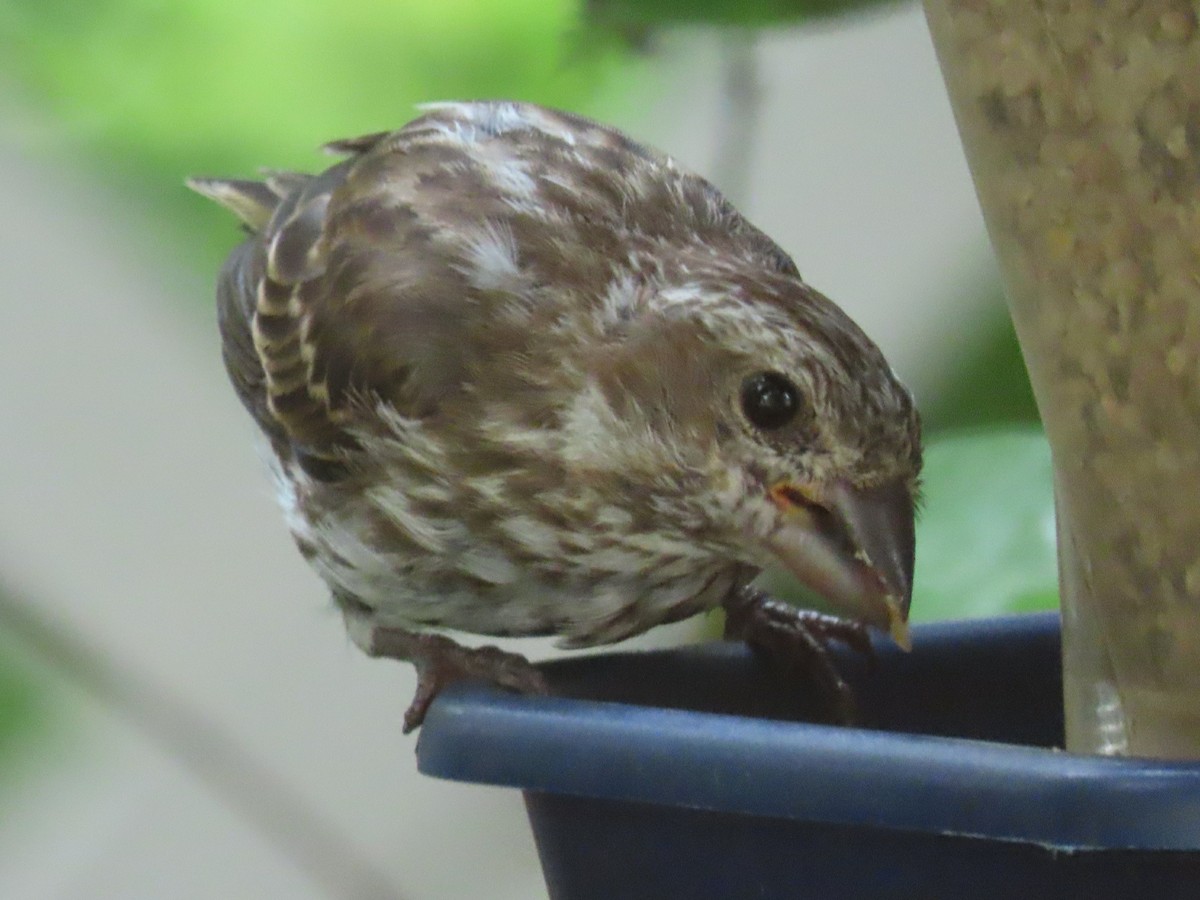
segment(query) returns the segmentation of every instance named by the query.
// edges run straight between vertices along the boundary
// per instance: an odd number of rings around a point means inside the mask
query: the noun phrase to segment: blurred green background
[[[0,87],[22,112],[3,124],[22,151],[103,183],[155,226],[145,230],[146,247],[178,266],[212,274],[236,237],[228,215],[181,189],[185,174],[250,174],[263,167],[312,169],[323,164],[315,149],[327,140],[399,125],[421,100],[508,97],[568,108],[602,118],[619,118],[663,89],[657,49],[677,28],[775,29],[852,27],[866,7],[894,8],[894,3],[780,0],[637,3],[629,0],[344,0],[337,4],[300,0],[242,3],[134,0],[1,0],[0,5]],[[1049,458],[1014,335],[995,283],[982,277],[965,289],[986,313],[957,345],[922,403],[928,438],[924,507],[918,534],[918,571],[913,610],[916,620],[1055,607],[1056,588]],[[36,741],[53,712],[36,679],[15,662],[0,656],[0,790],[8,763]]]

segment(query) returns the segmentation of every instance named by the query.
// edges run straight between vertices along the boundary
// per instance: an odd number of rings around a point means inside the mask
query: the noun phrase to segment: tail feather
[[[233,213],[252,231],[259,232],[266,227],[282,197],[267,183],[251,180],[191,177],[184,181],[189,188],[221,205]]]
[[[313,179],[311,175],[283,170],[265,168],[260,170],[264,178],[266,186],[280,201],[294,194],[300,193]]]
[[[349,441],[330,403],[326,381],[313,377],[311,353],[304,333],[308,302],[323,289],[318,280],[324,269],[322,240],[331,193],[346,173],[344,164],[319,177],[286,171],[264,170],[261,180],[191,178],[187,186],[233,212],[254,234],[229,260],[218,288],[218,304],[226,366],[241,399],[271,438],[278,454],[294,453],[298,462],[315,477],[332,478],[340,451]]]
[[[390,131],[381,131],[349,138],[332,141],[323,145],[321,149],[324,153],[337,156],[352,155],[359,155],[372,149],[385,139],[395,133]]]

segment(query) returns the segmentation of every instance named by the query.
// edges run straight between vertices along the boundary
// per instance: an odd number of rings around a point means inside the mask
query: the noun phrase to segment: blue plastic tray
[[[876,666],[846,654],[841,666],[856,690],[865,728],[843,728],[795,721],[812,712],[797,686],[783,683],[740,645],[719,643],[660,652],[604,655],[556,661],[544,667],[557,696],[531,699],[472,684],[449,690],[432,707],[418,743],[419,770],[431,776],[521,788],[526,799],[548,886],[553,898],[932,897],[1200,897],[1200,764],[1075,756],[1058,750],[1063,737],[1058,617],[1040,615],[918,627],[911,655],[880,644]]]

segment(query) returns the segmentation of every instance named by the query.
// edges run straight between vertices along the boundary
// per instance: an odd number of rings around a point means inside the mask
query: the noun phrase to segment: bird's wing
[[[522,369],[543,374],[561,369],[555,362],[527,366],[532,354],[564,352],[549,335],[585,334],[597,318],[587,310],[630,262],[630,247],[643,246],[659,266],[663,248],[705,238],[741,241],[742,252],[777,266],[778,248],[738,216],[708,183],[610,128],[564,113],[516,103],[432,104],[405,128],[332,143],[328,149],[348,157],[317,176],[276,173],[261,181],[196,179],[191,186],[238,214],[252,236],[230,256],[220,282],[218,300],[226,363],[239,396],[280,450],[289,443],[300,460],[334,460],[352,441],[365,401],[390,403],[404,418],[425,419],[468,394],[509,395],[546,386],[519,383]]]
[[[353,446],[358,415],[380,400],[390,403],[400,415],[417,420],[435,414],[444,399],[461,391],[471,332],[478,330],[461,243],[447,240],[456,213],[481,222],[499,199],[490,195],[486,180],[472,176],[467,155],[454,153],[455,139],[433,140],[419,119],[404,129],[336,142],[328,148],[349,157],[316,176],[274,172],[263,181],[190,179],[189,186],[233,211],[251,234],[228,258],[219,280],[217,301],[225,364],[240,399],[285,458],[294,456],[314,472],[329,472],[344,447]],[[500,252],[504,248],[476,246],[476,253]]]
[[[344,181],[347,167],[344,162],[315,177],[286,173],[271,174],[263,182],[219,179],[190,179],[189,186],[235,212],[251,235],[230,254],[219,278],[217,294],[218,319],[226,368],[239,397],[284,457],[312,455],[316,459],[330,459],[347,437],[324,386],[313,367],[315,346],[308,335],[313,308],[322,306],[328,293],[325,252],[326,214],[333,191]]]

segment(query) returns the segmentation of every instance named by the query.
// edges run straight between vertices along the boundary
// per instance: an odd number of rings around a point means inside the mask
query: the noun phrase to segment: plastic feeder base
[[[551,896],[557,900],[633,898],[1100,898],[1200,896],[1200,764],[1075,756],[1061,752],[1062,720],[1058,618],[1040,615],[919,627],[911,655],[881,644],[875,666],[847,654],[841,666],[855,688],[865,727],[845,728],[794,721],[813,712],[795,685],[784,684],[739,645],[717,644],[640,654],[614,654],[557,661],[545,666],[557,696],[527,699],[474,684],[449,691],[432,707],[418,745],[419,766],[427,775],[522,788]]]
[[[1200,893],[1200,859],[1187,851],[1063,851],[1030,844],[888,829],[763,818],[701,810],[673,809],[669,817],[658,806],[526,792],[525,798],[551,898],[731,898],[867,898],[983,900],[1006,898],[1130,898],[1188,898]]]

